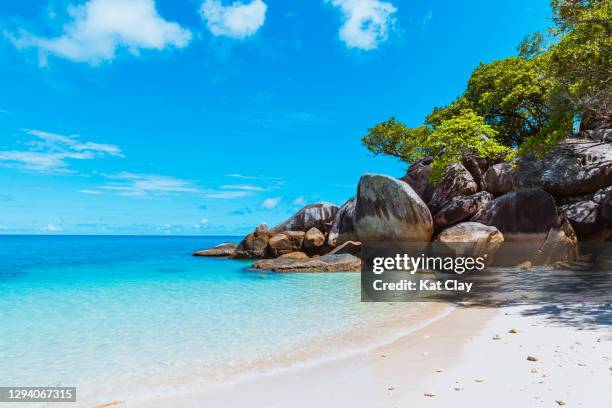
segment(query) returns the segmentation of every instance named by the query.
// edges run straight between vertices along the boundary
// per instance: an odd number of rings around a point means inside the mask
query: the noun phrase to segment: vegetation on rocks
[[[408,127],[393,117],[372,127],[362,141],[372,153],[392,155],[411,164],[425,157],[433,157],[431,180],[439,182],[447,165],[460,162],[466,154],[498,161],[531,152],[544,154],[573,132],[575,124],[580,123],[581,130],[610,127],[612,111],[612,59],[612,42],[610,27],[612,23],[612,4],[606,0],[553,0],[551,3],[555,25],[546,34],[536,33],[530,35],[518,46],[518,55],[488,64],[480,64],[471,75],[464,93],[448,106],[435,108],[420,127]]]

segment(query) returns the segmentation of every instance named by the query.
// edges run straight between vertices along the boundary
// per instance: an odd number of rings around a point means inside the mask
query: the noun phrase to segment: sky
[[[523,36],[551,25],[548,0],[479,1],[419,0],[24,0],[0,3],[0,234],[241,235],[263,222],[274,226],[308,203],[326,201],[340,205],[353,195],[362,173],[378,173],[401,176],[407,165],[394,159],[371,155],[359,142],[369,127],[392,116],[411,126],[419,125],[434,106],[443,106],[461,94],[475,66],[514,55]]]

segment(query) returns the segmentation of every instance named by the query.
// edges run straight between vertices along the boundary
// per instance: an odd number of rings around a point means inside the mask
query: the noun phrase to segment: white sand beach
[[[559,406],[596,408],[612,406],[612,333],[610,329],[611,309],[607,304],[574,302],[554,303],[531,305],[492,307],[456,307],[452,312],[393,342],[370,350],[304,367],[297,367],[261,375],[223,386],[175,395],[166,395],[140,402],[125,401],[117,405],[145,407],[368,407],[555,407]]]

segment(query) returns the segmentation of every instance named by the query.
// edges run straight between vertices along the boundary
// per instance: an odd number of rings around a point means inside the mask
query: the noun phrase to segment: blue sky
[[[0,233],[52,234],[243,234],[261,222],[278,223],[305,204],[322,200],[340,204],[353,195],[361,173],[403,174],[405,165],[392,159],[372,156],[359,142],[370,126],[393,115],[410,125],[418,125],[433,106],[444,105],[461,93],[474,66],[514,54],[516,46],[525,35],[550,26],[548,1],[512,0],[507,2],[428,0],[246,0],[239,2],[212,0],[22,0],[0,3]]]

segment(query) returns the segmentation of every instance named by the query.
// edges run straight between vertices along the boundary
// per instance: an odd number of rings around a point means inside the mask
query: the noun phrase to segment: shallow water
[[[0,386],[77,386],[79,402],[101,401],[187,383],[191,380],[207,378],[216,371],[252,363],[304,347],[368,322],[395,307],[385,304],[360,304],[359,273],[314,274],[278,274],[246,270],[250,262],[191,257],[193,251],[238,238],[219,237],[0,236]]]

